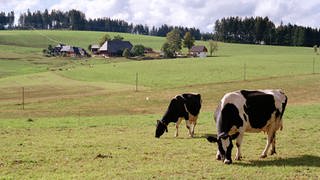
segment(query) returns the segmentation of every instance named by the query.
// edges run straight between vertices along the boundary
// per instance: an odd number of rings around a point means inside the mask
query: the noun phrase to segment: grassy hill
[[[47,38],[68,44],[84,47],[97,42],[104,32],[69,31],[0,31],[0,153],[0,178],[9,179],[42,178],[47,179],[96,178],[100,179],[121,178],[147,179],[156,178],[205,178],[246,179],[259,176],[268,179],[319,179],[320,155],[317,147],[314,143],[319,134],[320,102],[320,71],[320,57],[314,54],[312,48],[251,45],[219,43],[219,51],[214,57],[202,58],[186,58],[165,60],[135,61],[122,58],[101,58],[79,59],[54,57],[50,58],[42,56],[41,50],[51,44],[56,44]],[[277,135],[278,154],[262,160],[258,158],[265,144],[265,134],[246,134],[243,149],[244,159],[228,166],[214,160],[216,146],[208,143],[204,138],[206,134],[216,133],[213,121],[213,112],[219,100],[224,93],[239,89],[268,89],[281,87],[289,97],[288,106],[284,119],[284,130]],[[174,126],[170,124],[169,131],[159,140],[154,140],[155,120],[161,118],[167,107],[169,100],[175,95],[184,92],[200,92],[203,99],[203,105],[196,130],[196,139],[187,138],[185,126],[181,125],[180,138],[173,138]],[[134,44],[141,44],[159,50],[166,38],[116,33],[107,33],[113,36],[119,34]],[[22,107],[22,88],[24,88],[24,111]],[[138,73],[138,91],[136,91],[136,73]],[[207,42],[197,41],[197,44],[207,44]]]
[[[46,31],[47,30],[28,30],[24,31],[0,31],[0,44],[5,45],[20,46],[25,47],[42,48],[46,48],[50,44],[55,45],[58,43],[62,43],[71,45],[75,46],[79,46],[86,49],[89,44],[97,44],[102,37],[106,32],[80,31],[64,31],[58,30],[54,31],[50,30]],[[148,47],[156,49],[161,49],[161,44],[165,41],[164,38],[152,36],[148,36],[138,35],[123,33],[111,32],[107,32],[112,38],[116,35],[124,36],[124,40],[128,40],[132,42],[132,44],[142,44]]]
[[[312,48],[251,45],[219,43],[219,50],[215,57],[202,58],[184,58],[169,60],[135,61],[119,58],[104,59],[100,58],[81,59],[63,58],[49,58],[42,56],[41,49],[46,47],[48,42],[44,35],[54,39],[60,39],[69,44],[76,41],[80,45],[85,46],[98,40],[105,32],[67,31],[0,31],[0,86],[2,94],[1,108],[7,110],[2,112],[3,116],[12,116],[12,110],[16,116],[24,116],[25,111],[20,111],[16,104],[21,104],[21,88],[24,87],[26,91],[27,105],[32,112],[41,116],[73,114],[76,109],[85,109],[90,107],[85,114],[89,115],[96,114],[113,114],[158,113],[163,111],[157,107],[167,104],[168,99],[178,93],[190,91],[196,91],[202,93],[207,100],[203,102],[205,110],[211,110],[213,105],[225,92],[242,88],[280,88],[297,95],[307,87],[313,90],[317,88],[318,81],[317,77],[320,70],[320,61],[319,56],[315,55]],[[143,44],[147,46],[160,47],[165,38],[127,34],[121,34],[126,39],[138,44]],[[154,93],[158,95],[145,105],[145,97],[150,96]],[[123,95],[128,98],[140,98],[129,103],[122,99]],[[55,99],[59,99],[59,103],[64,101],[66,105],[61,107]],[[136,78],[138,78],[138,93],[136,93]],[[197,44],[206,44],[207,42],[198,41]],[[113,36],[120,33],[108,33]],[[296,97],[300,103],[302,98]],[[137,108],[137,104],[144,106]],[[313,67],[313,59],[315,59],[315,64]],[[108,105],[104,105],[106,100]]]

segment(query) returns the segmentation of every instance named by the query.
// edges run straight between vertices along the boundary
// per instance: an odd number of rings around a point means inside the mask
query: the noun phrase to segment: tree
[[[42,16],[43,19],[44,29],[50,29],[51,24],[50,19],[49,13],[47,9],[46,8]]]
[[[114,36],[113,40],[121,40],[121,41],[125,38],[121,37],[123,36],[118,35]]]
[[[107,34],[105,34],[100,40],[99,42],[100,48],[106,41],[111,40],[111,37]]]
[[[211,57],[214,53],[215,52],[218,50],[218,43],[216,41],[210,40],[209,43],[209,52]]]
[[[181,46],[182,42],[180,35],[180,31],[178,29],[174,29],[168,33],[167,34],[166,39],[167,39],[165,43],[164,43],[162,47],[162,51],[164,52],[164,56],[167,57],[171,57],[169,58],[175,57],[176,52],[180,51],[181,50]]]
[[[173,58],[175,55],[175,53],[171,47],[170,49],[170,44],[167,42],[165,42],[162,47],[161,50],[163,51],[165,59],[166,58]]]
[[[318,53],[318,49],[317,45],[315,45],[313,46],[314,52],[315,53],[317,54]]]
[[[145,47],[142,45],[134,45],[131,51],[131,54],[134,56],[143,56],[144,54]]]
[[[73,9],[68,12],[68,14],[70,21],[70,25],[72,30],[85,30],[85,22],[86,24],[85,14],[80,11],[76,10]]]
[[[194,40],[194,36],[193,38],[190,32],[186,32],[184,36],[184,38],[183,43],[184,47],[188,48],[189,53],[191,48],[193,45],[194,47],[195,38]]]
[[[128,48],[125,48],[123,52],[122,56],[128,58],[130,57],[130,52]]]

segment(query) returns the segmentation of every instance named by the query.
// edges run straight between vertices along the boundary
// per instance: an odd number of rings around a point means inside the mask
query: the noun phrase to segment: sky
[[[163,24],[178,26],[194,27],[198,28],[203,32],[213,32],[214,24],[215,21],[224,17],[235,16],[243,17],[260,16],[264,17],[266,16],[278,26],[282,21],[285,25],[289,23],[316,28],[320,28],[320,0],[0,0],[0,12],[8,12],[14,10],[16,15],[17,20],[21,12],[25,12],[29,9],[31,11],[48,9],[50,11],[53,9],[58,9],[63,11],[67,11],[71,9],[76,9],[85,13],[87,18],[109,17],[115,19],[121,19],[134,24],[146,24],[149,26],[159,26]]]

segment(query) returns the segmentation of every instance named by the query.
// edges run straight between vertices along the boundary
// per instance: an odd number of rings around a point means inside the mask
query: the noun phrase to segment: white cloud
[[[268,16],[274,23],[279,24],[282,20],[285,24],[289,23],[319,28],[320,8],[320,1],[316,0],[300,1],[302,0],[267,0],[263,1],[259,0],[209,0],[205,1],[201,0],[128,0],[43,0],[0,0],[1,4],[0,11],[9,11],[13,10],[18,14],[24,12],[28,9],[32,11],[36,10],[53,9],[59,9],[64,11],[72,9],[80,10],[85,13],[87,18],[108,17],[122,19],[137,24],[143,24],[159,26],[163,24],[178,25],[198,28],[206,32],[212,32],[215,21],[223,17],[234,16],[238,16],[242,17],[249,16]]]

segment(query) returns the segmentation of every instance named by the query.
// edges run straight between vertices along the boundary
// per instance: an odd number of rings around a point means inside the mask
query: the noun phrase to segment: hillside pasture
[[[286,47],[219,43],[219,51],[214,57],[143,61],[134,61],[122,58],[99,58],[82,59],[57,57],[49,58],[42,56],[41,52],[50,42],[41,33],[54,39],[62,40],[66,43],[86,47],[100,38],[105,32],[67,31],[0,31],[0,179],[118,179],[237,179],[320,179],[320,158],[319,147],[316,142],[319,136],[320,102],[320,57],[315,55],[312,48]],[[244,159],[229,166],[215,160],[216,146],[207,142],[205,136],[216,132],[213,120],[213,112],[219,100],[226,92],[242,89],[272,89],[284,89],[289,99],[287,109],[284,115],[284,129],[277,134],[277,154],[263,159],[258,159],[266,143],[266,135],[262,133],[245,134],[243,146]],[[203,99],[203,105],[193,140],[189,138],[183,122],[180,128],[180,137],[174,138],[174,124],[169,124],[169,132],[159,139],[154,138],[155,123],[164,113],[172,96],[184,92],[200,92]],[[126,34],[122,34],[127,39],[159,50],[165,38]],[[24,88],[24,110],[22,104],[22,88]],[[138,87],[135,85],[138,72]],[[197,44],[207,44],[198,40]]]
[[[98,44],[101,38],[107,33],[112,38],[117,35],[124,37],[124,40],[129,40],[133,45],[138,44],[142,44],[147,47],[150,47],[157,50],[160,50],[162,44],[164,43],[165,39],[160,37],[150,36],[136,35],[124,33],[112,32],[104,32],[82,31],[73,31],[53,30],[55,31],[49,30],[24,30],[17,33],[10,31],[1,31],[0,34],[1,39],[0,41],[2,45],[9,45],[21,47],[46,48],[50,44],[54,46],[59,43],[62,43],[74,46],[78,46],[86,49],[91,44]]]

